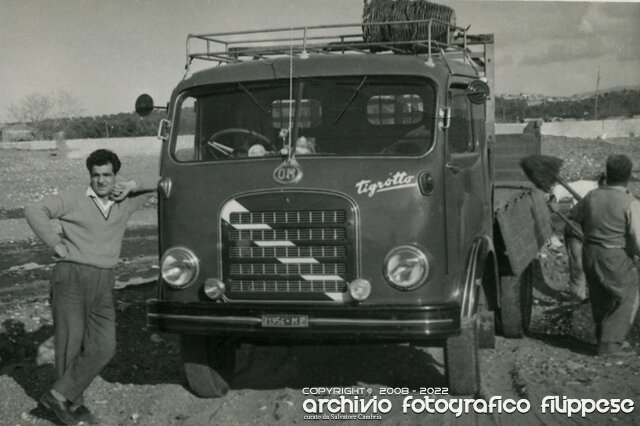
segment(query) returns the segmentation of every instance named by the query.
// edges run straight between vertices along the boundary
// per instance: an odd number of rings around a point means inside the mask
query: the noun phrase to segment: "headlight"
[[[359,278],[353,281],[348,284],[348,289],[351,296],[354,300],[359,301],[364,301],[370,296],[371,292],[371,284],[368,280]]]
[[[161,275],[164,281],[173,288],[184,288],[192,284],[199,272],[199,262],[196,256],[188,249],[181,247],[174,247],[167,250],[163,256],[160,263]]]
[[[412,289],[421,285],[426,281],[429,271],[429,265],[428,260],[425,254],[417,248],[412,246],[400,246],[390,251],[387,255],[384,262],[384,271],[385,277],[390,284],[401,289],[406,290]]]
[[[224,295],[225,289],[225,283],[215,278],[207,278],[204,283],[204,291],[207,296],[211,299],[215,300],[220,299]]]

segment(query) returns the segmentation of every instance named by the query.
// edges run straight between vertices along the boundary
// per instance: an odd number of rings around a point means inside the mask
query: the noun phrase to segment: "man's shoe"
[[[598,345],[598,356],[604,356],[615,357],[619,358],[634,357],[638,356],[637,352],[630,347],[620,343],[615,342],[611,343],[602,343]]]
[[[89,409],[86,406],[82,405],[70,412],[75,417],[78,422],[82,422],[93,425],[100,424],[100,419],[93,415]]]
[[[56,398],[52,395],[50,391],[46,391],[40,399],[40,403],[46,408],[52,411],[60,421],[67,425],[76,425],[79,421],[69,412],[67,401],[61,401]]]

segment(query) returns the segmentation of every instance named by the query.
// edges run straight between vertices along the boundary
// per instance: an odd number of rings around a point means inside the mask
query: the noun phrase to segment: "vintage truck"
[[[402,342],[443,348],[447,385],[451,394],[476,394],[480,385],[479,347],[494,346],[494,323],[504,336],[521,337],[530,320],[532,283],[537,252],[551,231],[543,194],[529,184],[517,168],[517,159],[528,153],[540,153],[540,137],[535,128],[518,135],[494,136],[493,35],[472,35],[462,28],[428,19],[396,25],[421,25],[429,31],[416,37],[386,42],[366,41],[361,31],[370,24],[336,25],[187,36],[187,73],[173,92],[158,134],[162,142],[159,206],[160,273],[157,297],[148,301],[147,322],[152,329],[180,334],[185,371],[191,391],[202,397],[222,396],[234,371],[235,350],[240,343],[273,344]],[[149,95],[142,95],[135,105],[139,114],[148,114],[154,106]],[[447,25],[445,41],[430,38],[434,24]],[[198,59],[215,66],[194,71]]]

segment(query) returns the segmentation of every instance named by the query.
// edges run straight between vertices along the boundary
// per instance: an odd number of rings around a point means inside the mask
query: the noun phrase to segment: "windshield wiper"
[[[240,83],[238,83],[238,87],[245,92],[256,105],[268,116],[270,116],[270,112],[258,101],[255,97],[245,86]]]
[[[344,107],[334,120],[333,124],[337,124],[337,123],[342,117],[351,104],[353,103],[358,96],[362,87],[363,87],[367,79],[367,76],[364,76],[360,83]]]

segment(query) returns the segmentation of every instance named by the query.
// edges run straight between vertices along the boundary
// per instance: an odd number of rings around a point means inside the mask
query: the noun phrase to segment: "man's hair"
[[[606,181],[608,185],[624,184],[628,183],[631,177],[632,168],[633,166],[631,160],[625,155],[610,155],[606,161]]]
[[[117,174],[121,167],[121,163],[117,155],[113,152],[109,150],[103,149],[98,149],[90,154],[86,161],[86,166],[90,173],[91,173],[93,166],[102,166],[107,164],[111,164],[113,169],[114,174]]]

